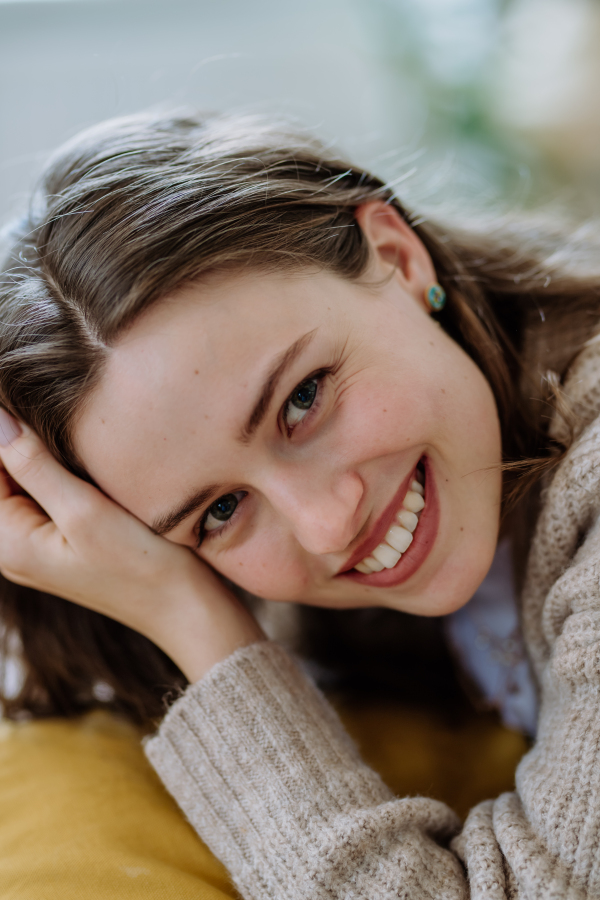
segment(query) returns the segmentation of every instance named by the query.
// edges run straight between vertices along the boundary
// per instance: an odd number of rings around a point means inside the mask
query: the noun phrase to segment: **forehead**
[[[75,448],[91,476],[104,491],[147,523],[189,491],[219,480],[235,447],[237,433],[246,418],[274,358],[307,331],[331,316],[338,280],[330,276],[247,275],[190,286],[176,296],[161,301],[133,326],[109,353],[105,371],[76,425]],[[323,304],[324,291],[329,301]]]

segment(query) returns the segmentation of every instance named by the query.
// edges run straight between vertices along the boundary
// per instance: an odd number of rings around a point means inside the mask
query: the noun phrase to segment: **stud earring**
[[[425,295],[427,302],[432,310],[437,312],[444,308],[446,301],[446,293],[439,283],[435,283],[426,288]]]

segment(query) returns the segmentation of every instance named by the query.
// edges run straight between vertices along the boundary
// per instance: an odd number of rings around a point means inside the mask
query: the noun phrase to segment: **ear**
[[[393,277],[424,306],[431,311],[425,299],[425,291],[437,278],[431,258],[418,236],[400,214],[395,207],[382,201],[373,201],[360,206],[355,213],[356,220],[367,240],[371,251],[371,270],[376,279]]]

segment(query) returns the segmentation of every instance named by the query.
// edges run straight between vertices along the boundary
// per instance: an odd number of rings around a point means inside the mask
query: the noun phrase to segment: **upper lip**
[[[370,555],[375,548],[381,543],[393,522],[403,500],[415,475],[415,466],[404,479],[394,496],[372,527],[367,537],[359,544],[337,574],[342,574],[352,569],[359,562]]]

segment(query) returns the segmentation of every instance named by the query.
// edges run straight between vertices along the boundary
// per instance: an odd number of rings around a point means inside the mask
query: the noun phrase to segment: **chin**
[[[422,593],[415,613],[427,616],[441,616],[451,614],[469,602],[485,578],[491,566],[496,549],[497,539],[495,537],[489,541],[478,540],[476,550],[463,557],[453,558],[451,563],[441,567],[435,577]]]
[[[441,563],[431,556],[427,564],[414,580],[414,584],[406,583],[400,587],[373,590],[371,596],[363,599],[363,606],[380,606],[422,616],[431,617],[449,615],[468,603],[487,575],[493,560],[497,543],[497,530],[491,526],[489,536],[480,535],[466,535],[460,542],[461,548],[454,548]],[[352,602],[347,605],[360,605]],[[431,567],[433,572],[426,572]],[[469,551],[464,550],[468,545]]]

